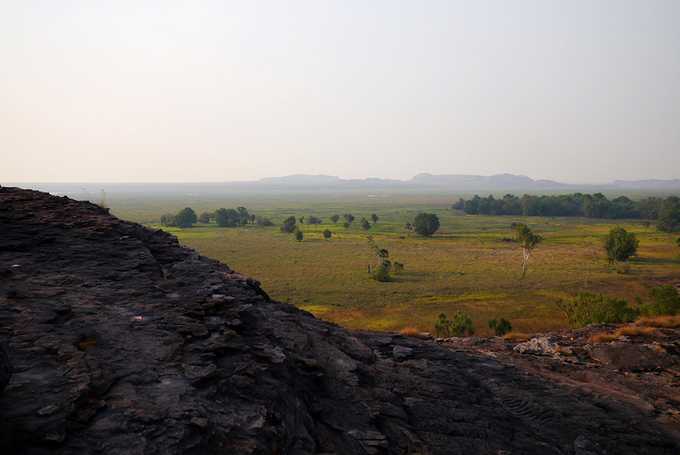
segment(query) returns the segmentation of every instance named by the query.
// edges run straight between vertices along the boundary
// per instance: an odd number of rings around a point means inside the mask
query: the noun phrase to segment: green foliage
[[[197,218],[196,214],[192,208],[186,207],[178,212],[175,218],[176,222],[176,225],[182,228],[188,228],[192,226],[197,222]]]
[[[350,224],[354,221],[355,217],[351,213],[347,213],[343,215],[344,220],[345,218],[346,223]]]
[[[206,212],[202,212],[199,216],[198,218],[198,222],[205,224],[206,224],[210,223],[210,219],[211,219],[210,213]]]
[[[415,218],[413,222],[413,227],[416,232],[421,235],[427,237],[431,236],[439,229],[440,225],[439,219],[436,214],[426,213],[419,213]]]
[[[502,336],[511,331],[512,331],[512,326],[510,322],[503,318],[498,319],[500,320],[494,319],[488,321],[488,327],[493,330],[496,336]]]
[[[160,217],[160,221],[161,225],[168,227],[172,227],[177,226],[176,217],[176,215],[172,214],[164,214]]]
[[[449,320],[444,313],[439,314],[438,318],[435,323],[435,332],[438,337],[461,337],[466,335],[470,336],[474,334],[474,326],[471,318],[465,313],[458,311],[454,314],[453,320]]]
[[[634,233],[629,233],[624,229],[620,227],[616,227],[611,229],[604,242],[604,246],[609,262],[612,263],[618,261],[626,261],[636,253],[639,243]]]
[[[388,282],[392,280],[390,273],[391,266],[390,261],[383,261],[377,266],[373,269],[372,276],[376,281],[383,282]]]
[[[536,234],[526,225],[522,223],[513,223],[512,226],[514,228],[516,236],[516,240],[521,246],[523,254],[522,271],[521,278],[525,277],[529,259],[536,246],[543,240],[542,236]]]
[[[674,196],[666,199],[661,207],[658,217],[657,227],[660,231],[669,232],[675,232],[680,230],[680,198]]]
[[[640,313],[645,316],[651,316],[674,315],[680,312],[680,296],[675,288],[670,285],[654,287],[651,292],[652,298],[652,302],[646,303],[640,305]]]
[[[250,215],[248,211],[245,207],[240,206],[236,208],[236,210],[238,214],[238,223],[242,225],[243,225],[247,224],[250,219]]]
[[[601,294],[583,293],[579,293],[573,300],[565,302],[561,300],[557,304],[559,309],[564,313],[572,327],[579,328],[591,324],[631,322],[637,317],[638,313],[635,309],[630,307],[626,300],[609,297]]]
[[[296,218],[293,216],[289,216],[289,217],[285,219],[281,227],[281,231],[285,233],[291,233],[296,230],[297,226],[296,225]]]
[[[369,230],[371,227],[370,223],[364,218],[362,218],[360,224],[363,230]]]
[[[350,227],[350,223],[348,222],[344,222],[343,225],[344,228],[347,229]]]
[[[310,216],[307,221],[307,224],[313,225],[317,225],[322,224],[322,219],[318,217],[314,216]]]
[[[304,234],[302,230],[298,229],[296,229],[295,232],[295,238],[298,242],[302,242],[304,238]]]
[[[323,235],[324,239],[328,240],[331,239],[332,235],[332,232],[330,230],[326,229],[323,231]]]
[[[372,212],[371,217],[370,215],[371,219],[374,224],[378,222],[379,218],[377,214],[373,213]]]
[[[338,224],[337,223],[340,218],[341,217],[337,214],[335,214],[330,217],[331,220],[334,224]]]
[[[221,227],[236,227],[241,225],[241,216],[238,211],[234,209],[230,209],[220,208],[215,213],[215,220],[217,225]]]

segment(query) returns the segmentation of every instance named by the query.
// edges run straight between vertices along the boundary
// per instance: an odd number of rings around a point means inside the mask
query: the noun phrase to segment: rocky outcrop
[[[26,190],[0,187],[0,336],[7,345],[12,367],[11,379],[0,397],[0,453],[62,453],[151,454],[160,453],[305,454],[678,454],[676,437],[638,407],[597,394],[561,385],[487,356],[440,346],[433,342],[384,333],[350,332],[267,296],[258,283],[184,247],[173,236],[116,219],[97,206]]]

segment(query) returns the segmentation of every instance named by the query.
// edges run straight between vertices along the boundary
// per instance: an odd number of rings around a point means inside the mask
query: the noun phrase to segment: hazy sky
[[[418,172],[487,174],[508,172],[575,182],[604,181],[617,178],[680,178],[680,0],[394,1],[158,1],[0,1],[0,181],[210,181],[243,180],[294,173],[323,173],[342,176],[409,178]]]

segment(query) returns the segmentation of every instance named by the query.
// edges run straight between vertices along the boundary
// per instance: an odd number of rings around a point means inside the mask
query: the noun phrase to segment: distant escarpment
[[[0,453],[119,454],[218,453],[231,454],[619,454],[680,454],[675,436],[648,411],[623,400],[533,375],[507,361],[428,341],[384,333],[351,332],[288,305],[271,300],[256,282],[179,244],[173,236],[114,218],[98,206],[27,190],[0,187],[0,387]]]

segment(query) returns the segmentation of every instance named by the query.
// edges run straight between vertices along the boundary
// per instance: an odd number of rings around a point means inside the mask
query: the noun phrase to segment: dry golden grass
[[[420,332],[417,328],[409,326],[403,328],[398,332],[402,335],[412,337],[418,337],[420,336]]]
[[[662,316],[643,318],[639,319],[636,324],[641,326],[661,328],[680,328],[680,314],[675,316]]]
[[[605,343],[617,340],[620,337],[614,333],[600,333],[592,335],[589,339],[589,343]]]
[[[615,331],[615,335],[620,336],[638,336],[647,337],[656,335],[657,331],[654,327],[634,326],[624,326]]]
[[[525,333],[515,332],[510,332],[503,336],[504,340],[512,342],[521,342],[529,340],[531,337],[531,335]]]

